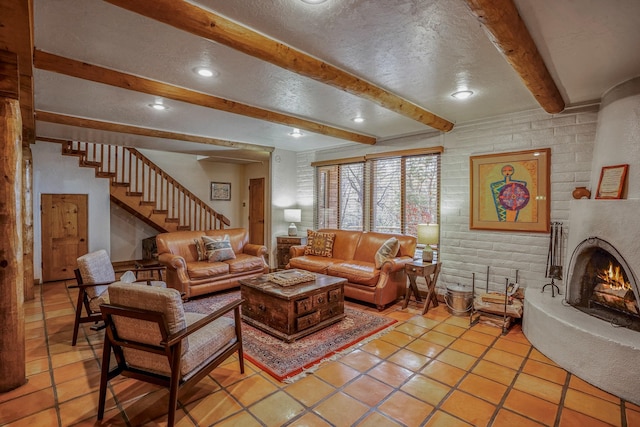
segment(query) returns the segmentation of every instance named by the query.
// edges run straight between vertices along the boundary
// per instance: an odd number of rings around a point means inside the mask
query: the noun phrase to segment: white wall
[[[42,261],[41,220],[41,194],[88,194],[88,209],[89,213],[88,230],[88,251],[94,251],[100,249],[110,250],[110,214],[109,181],[105,179],[96,179],[94,169],[78,167],[78,157],[65,156],[61,155],[61,144],[37,142],[31,146],[33,161],[33,191],[34,233],[34,279],[40,281],[42,277],[41,265]]]
[[[280,235],[287,235],[289,224],[284,221],[284,208],[301,208],[299,200],[302,199],[298,193],[300,181],[299,173],[300,169],[297,165],[297,157],[295,152],[277,149],[272,153],[271,176],[271,205],[270,209],[271,223],[271,238],[268,246],[269,252],[269,263],[272,268],[277,267],[276,244],[276,237]],[[303,223],[297,224],[298,234],[306,233],[307,225],[309,228],[313,225],[305,223],[305,218],[303,215]]]
[[[153,150],[138,150],[145,156],[175,179],[214,209],[224,215],[232,221],[231,227],[242,227],[240,222],[242,209],[241,202],[243,191],[243,166],[238,164],[213,162],[206,160],[198,160],[197,155],[165,152]],[[210,186],[211,182],[226,182],[231,183],[231,201],[210,201]]]
[[[562,114],[550,115],[541,110],[505,115],[482,121],[458,125],[449,133],[431,133],[424,136],[410,137],[358,149],[298,153],[298,188],[314,188],[309,180],[310,160],[324,160],[357,156],[369,153],[444,145],[442,157],[441,194],[441,242],[439,255],[444,264],[438,284],[441,293],[447,285],[471,285],[472,273],[476,273],[476,285],[485,287],[486,269],[490,266],[490,289],[504,289],[505,278],[515,279],[515,272],[519,269],[519,281],[522,286],[540,287],[549,281],[545,278],[549,234],[481,231],[469,229],[470,180],[469,157],[473,155],[547,148],[551,148],[551,221],[562,221],[568,229],[569,205],[574,187],[589,185],[598,110],[597,105],[567,110]],[[305,212],[310,216],[311,206]]]

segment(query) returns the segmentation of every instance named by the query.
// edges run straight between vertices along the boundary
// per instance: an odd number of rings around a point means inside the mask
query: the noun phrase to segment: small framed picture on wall
[[[231,183],[211,182],[210,197],[211,201],[218,200],[227,201],[231,200]]]
[[[628,164],[620,164],[622,165],[606,166],[602,168],[597,191],[595,199],[620,199],[622,196],[626,176],[628,168]]]

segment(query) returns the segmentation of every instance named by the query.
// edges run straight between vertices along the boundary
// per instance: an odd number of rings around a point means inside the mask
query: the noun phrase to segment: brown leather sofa
[[[392,303],[405,294],[407,279],[404,267],[406,263],[412,262],[416,246],[416,238],[412,236],[371,232],[350,231],[331,229],[322,229],[317,232],[335,233],[332,256],[328,257],[313,255],[304,255],[305,246],[299,245],[290,247],[290,259],[287,268],[295,268],[347,279],[344,289],[345,297],[375,304],[380,311],[388,304]],[[374,258],[377,251],[390,237],[396,237],[400,243],[400,248],[395,258],[387,260],[379,269],[376,268]]]
[[[269,269],[264,257],[268,249],[263,245],[248,244],[248,232],[243,228],[233,228],[201,231],[183,231],[163,233],[156,236],[156,240],[158,252],[158,261],[167,268],[166,281],[167,285],[180,291],[185,299],[205,294],[232,288],[239,286],[238,280],[254,277],[266,273]],[[195,241],[206,235],[218,239],[228,235],[235,258],[220,262],[199,261]]]

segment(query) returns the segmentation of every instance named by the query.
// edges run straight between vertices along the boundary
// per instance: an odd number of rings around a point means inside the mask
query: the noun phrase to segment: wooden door
[[[249,237],[250,243],[264,245],[264,190],[265,182],[264,178],[258,178],[256,179],[250,179],[249,192]]]
[[[44,282],[70,279],[74,278],[74,270],[77,266],[77,258],[87,253],[88,243],[88,194],[42,194],[41,201],[42,246],[42,274]]]

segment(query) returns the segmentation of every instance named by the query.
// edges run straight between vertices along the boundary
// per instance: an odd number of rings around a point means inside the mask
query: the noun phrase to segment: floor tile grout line
[[[54,399],[54,407],[56,414],[58,422],[58,426],[62,427],[62,419],[60,411],[60,404],[57,391],[57,386],[55,381],[53,365],[52,363],[50,346],[46,315],[46,309],[44,299],[45,298],[43,285],[40,285],[40,300],[43,326],[43,330],[47,352],[47,359],[52,390],[53,395]]]
[[[567,372],[563,386],[562,390],[561,397],[559,404],[558,403],[559,408],[557,412],[555,421],[554,426],[558,426],[560,423],[564,406],[566,395],[570,387],[569,386],[571,379],[571,373]]]
[[[504,404],[511,391],[514,390],[514,386],[518,379],[521,374],[524,373],[523,369],[530,356],[533,351],[534,347],[530,344],[527,354],[523,359],[517,371],[516,369],[516,374],[510,384],[505,391],[502,398],[496,407],[497,407],[496,411],[490,422],[494,422],[501,408],[510,412],[516,413],[508,408],[504,408]],[[541,421],[531,418],[521,413],[517,413],[517,415],[537,423],[541,423]],[[561,405],[557,404],[555,405],[559,407]]]
[[[132,425],[128,415],[124,409],[115,391],[113,386],[110,381],[107,381],[107,386],[113,397],[115,405],[119,412],[120,417],[124,420],[126,426],[131,427]],[[82,332],[83,336],[92,352],[94,361],[97,365],[100,371],[100,375],[102,375],[102,359],[98,356],[96,352],[95,347],[91,342],[89,337],[86,333],[83,326],[79,324],[79,333]],[[65,286],[67,297],[74,309],[74,300],[71,295],[69,286],[67,286],[65,281]],[[107,398],[105,395],[105,401]],[[75,397],[77,398],[81,396]],[[52,372],[53,375],[53,369]]]
[[[56,393],[55,401],[56,407],[56,414],[58,418],[58,424],[61,425],[61,417],[59,407],[59,403],[57,400],[57,393],[54,378],[54,371],[52,365],[51,351],[48,332],[46,316],[46,310],[44,301],[45,299],[45,292],[41,292],[40,297],[40,310],[43,314],[43,320],[47,349],[47,360],[49,368],[49,373],[52,384]],[[547,365],[553,366],[541,360],[532,358],[535,348],[529,343],[529,349],[521,364],[515,376],[505,393],[500,404],[501,406],[509,392],[513,390],[517,380],[520,375],[524,374],[524,367],[528,361],[533,361]],[[490,344],[480,356],[472,356],[476,358],[475,362],[471,366],[470,368],[466,370],[464,375],[452,388],[458,389],[461,383],[467,378],[474,366],[476,366],[479,360],[486,356],[487,352],[494,348],[496,344],[501,337],[500,335],[496,335],[491,344]],[[561,412],[564,408],[564,404],[567,391],[568,391],[570,382],[573,375],[564,369],[565,374],[569,374],[565,378],[565,383],[563,387],[562,397],[557,405],[560,409],[556,415],[556,426],[561,416]],[[626,406],[624,399],[617,397],[619,404],[617,405],[620,412],[622,426],[626,427],[626,416],[625,412]],[[359,421],[360,422],[370,415],[370,414],[377,413],[381,416],[388,418],[395,422],[400,422],[398,419],[390,418],[384,413],[377,410],[378,406],[369,409]],[[356,377],[355,377],[348,383],[343,384],[339,389],[329,383],[333,390],[331,395],[335,394],[338,390],[342,390],[350,383],[358,378],[362,378],[365,373],[360,371]],[[308,408],[301,412],[299,418],[305,414],[309,413],[324,419],[303,404],[302,403],[303,408]],[[247,410],[243,405],[241,410],[235,413],[247,412],[257,420],[260,425],[265,425],[263,422],[255,417],[252,412]],[[464,339],[460,336],[455,336],[453,341],[443,348],[442,352],[447,349],[451,349],[451,346],[460,339]],[[519,412],[509,410],[510,412],[531,420],[539,423],[539,421],[533,419],[525,416]],[[93,359],[98,360],[95,356],[97,348],[91,344],[91,343],[87,337],[88,341],[94,356]],[[392,362],[388,359],[400,350],[396,350],[395,352],[380,360],[383,361],[388,361],[392,363],[397,364],[396,362]],[[445,319],[437,320],[439,324],[448,323],[447,320],[452,318],[448,315]],[[276,392],[281,390],[286,392],[285,386],[276,384]],[[513,343],[526,344],[515,339],[511,340],[505,336],[501,336]],[[409,322],[409,319],[396,319],[401,322],[398,326]],[[412,378],[420,372],[418,370],[409,369],[413,371],[412,375],[407,378]],[[400,387],[392,387],[392,392],[402,391],[405,393]],[[118,408],[120,416],[124,416],[125,412],[119,408]],[[263,373],[259,370],[255,370],[254,374],[263,375]],[[398,347],[403,350],[410,344],[406,344]],[[595,398],[599,397],[593,394],[584,392],[587,394]],[[411,336],[413,342],[419,338]],[[535,377],[549,381],[545,378],[541,377],[534,375]],[[288,395],[297,401],[299,401],[292,395]],[[226,387],[222,388],[230,394]],[[194,421],[194,425],[199,425],[198,422]],[[436,412],[433,412],[428,416],[430,417]],[[436,359],[433,357],[429,363]],[[237,380],[243,382],[244,378]],[[464,328],[468,331],[472,328]],[[369,372],[373,367],[366,371],[364,372]],[[446,400],[446,397],[440,400],[442,401]],[[508,410],[502,406],[499,407],[503,409]],[[85,331],[82,332],[85,333],[85,339],[87,336]],[[460,325],[452,324],[456,327]],[[291,424],[292,420],[287,422]],[[584,414],[585,416],[589,416],[588,414]],[[461,351],[459,350],[452,349],[456,351]],[[461,419],[461,421],[468,422]],[[517,339],[517,336],[513,337]],[[378,364],[374,365],[378,367]],[[433,328],[428,329],[432,330]]]

